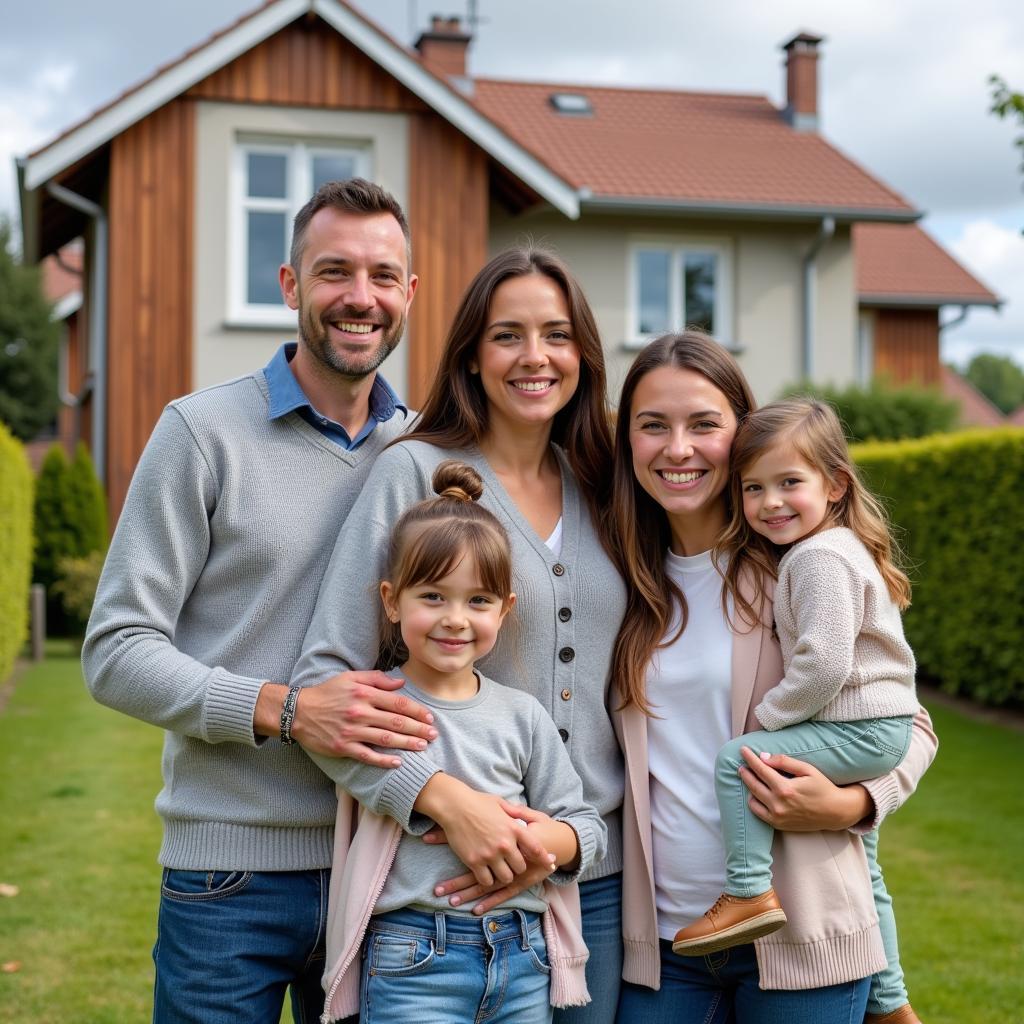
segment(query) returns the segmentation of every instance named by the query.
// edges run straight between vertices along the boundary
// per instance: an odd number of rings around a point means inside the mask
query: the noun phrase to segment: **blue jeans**
[[[438,912],[428,913],[406,908],[372,917],[364,940],[360,1004],[360,1024],[391,1024],[402,1021],[420,1021],[431,1024],[467,1024],[485,1021],[489,1024],[548,1024],[552,1018],[549,997],[549,968],[539,914],[515,910],[485,914],[482,918]]]
[[[621,925],[622,877],[620,872],[580,884],[583,936],[590,954],[586,967],[586,979],[591,1001],[588,1005],[554,1010],[554,1024],[613,1024],[620,989],[623,957]]]
[[[662,940],[660,944],[661,960],[661,987],[659,991],[629,983],[623,983],[617,1024],[863,1024],[869,978],[827,987],[797,991],[760,989],[758,969],[753,944],[747,944],[702,957],[683,957],[672,953],[670,941]]]
[[[765,892],[771,887],[771,850],[775,830],[751,811],[748,805],[749,792],[740,779],[738,768],[745,764],[740,754],[740,746],[747,746],[758,753],[786,754],[811,764],[836,784],[842,785],[873,778],[891,770],[902,761],[909,744],[912,719],[908,716],[845,722],[807,721],[772,732],[759,731],[735,738],[724,746],[716,758],[715,781],[726,854],[726,893],[739,897],[752,897]]]
[[[153,1024],[235,1024],[279,1021],[286,991],[290,986],[292,1014],[296,1024],[316,1024],[325,1002],[320,980],[325,966],[324,936],[330,871],[264,872],[185,871],[165,869],[163,873],[157,940],[153,953],[156,969]]]

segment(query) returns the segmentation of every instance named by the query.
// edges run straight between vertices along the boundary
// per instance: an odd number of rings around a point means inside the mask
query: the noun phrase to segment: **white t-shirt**
[[[560,556],[563,537],[563,522],[560,516],[551,534],[545,541],[545,545],[549,548],[556,557]]]
[[[649,778],[653,837],[653,856],[659,935],[671,940],[679,928],[699,918],[723,892],[725,877],[725,856],[714,789],[714,762],[719,750],[731,737],[732,636],[721,603],[722,579],[712,562],[710,552],[687,557],[667,553],[666,572],[682,589],[688,605],[687,628],[671,647],[656,651],[647,675],[647,695],[656,718],[648,720]],[[678,626],[678,611],[669,634]]]

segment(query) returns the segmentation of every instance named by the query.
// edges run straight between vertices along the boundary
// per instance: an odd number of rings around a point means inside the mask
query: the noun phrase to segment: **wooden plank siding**
[[[428,112],[426,105],[329,26],[318,19],[308,20],[304,18],[285,28],[191,88],[185,95],[195,99],[294,106],[401,112]]]
[[[876,310],[873,340],[874,360],[874,376],[887,379],[895,384],[915,383],[937,387],[940,380],[939,340],[939,318],[937,309],[890,309],[880,308]]]
[[[107,429],[107,481],[110,515],[116,520],[139,455],[167,401],[190,391],[192,350],[192,249],[194,104],[177,98],[112,140],[109,188],[109,291]]]
[[[420,408],[429,389],[456,305],[471,277],[486,262],[489,218],[487,156],[453,127],[435,115],[412,118],[410,153],[410,224],[412,233],[414,269],[422,281],[413,306],[408,335],[409,407]]]

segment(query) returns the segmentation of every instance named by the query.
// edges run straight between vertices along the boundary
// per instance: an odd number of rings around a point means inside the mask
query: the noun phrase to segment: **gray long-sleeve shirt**
[[[500,796],[513,803],[524,803],[572,826],[579,840],[580,864],[575,872],[557,871],[550,879],[556,883],[572,881],[604,855],[607,831],[596,810],[584,802],[581,781],[572,766],[554,724],[535,698],[479,675],[479,691],[470,699],[449,702],[431,696],[407,680],[403,692],[433,710],[440,736],[431,745],[432,758],[442,770],[478,790]],[[380,913],[408,906],[453,912],[447,898],[433,895],[433,884],[460,874],[466,869],[446,845],[426,845],[418,836],[406,833],[402,837],[394,862],[374,911]],[[547,908],[539,884],[502,905],[541,913]],[[353,774],[359,767],[349,760],[342,769]]]
[[[401,413],[379,424],[358,449],[348,451],[324,437],[295,411],[272,420],[263,370],[172,402],[163,413],[136,469],[103,571],[83,650],[86,681],[100,702],[166,729],[163,759],[164,786],[156,802],[165,827],[160,863],[179,869],[302,870],[330,866],[336,805],[334,785],[300,749],[273,741],[258,744],[253,734],[253,708],[264,680],[287,682],[296,661],[333,545],[375,457],[407,424]]]
[[[499,683],[532,693],[551,717],[583,782],[583,798],[600,812],[608,829],[608,854],[583,877],[598,877],[621,869],[621,809],[624,768],[607,709],[612,648],[625,610],[626,588],[600,541],[563,452],[555,448],[561,470],[563,496],[561,553],[556,556],[530,526],[478,450],[448,450],[418,441],[402,441],[379,455],[335,547],[293,681],[304,685],[318,682],[346,668],[371,668],[376,660],[379,607],[377,588],[385,572],[387,541],[399,515],[414,503],[433,495],[431,478],[438,463],[454,458],[473,466],[485,481],[481,504],[495,514],[508,533],[511,545],[517,608],[501,630],[494,649],[477,667]],[[346,776],[345,787],[364,805],[409,827],[413,802],[424,784],[438,768],[429,749],[421,754],[403,752],[401,769],[376,769],[364,766]],[[340,765],[328,758],[313,757],[326,772],[338,779]]]

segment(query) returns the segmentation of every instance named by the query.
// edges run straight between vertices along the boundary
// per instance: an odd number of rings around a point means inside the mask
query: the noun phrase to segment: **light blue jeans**
[[[785,754],[811,764],[837,785],[844,785],[872,778],[892,770],[905,756],[911,733],[911,716],[844,722],[807,721],[772,732],[760,731],[740,736],[727,743],[718,754],[715,769],[715,783],[726,855],[726,893],[739,897],[752,897],[765,892],[771,887],[771,849],[775,829],[755,815],[748,805],[749,792],[740,778],[738,769],[745,764],[739,750],[744,745],[759,753]]]
[[[157,1024],[235,1024],[279,1020],[286,992],[290,988],[292,1014],[296,1024],[317,1024],[325,1002],[320,980],[325,966],[324,938],[330,873],[327,869],[296,872],[188,871],[165,869],[163,873],[157,940],[153,953],[156,968],[153,1021]]]
[[[720,807],[727,868],[726,892],[743,898],[763,893],[771,886],[771,846],[775,830],[753,814],[747,803],[749,794],[739,777],[738,769],[744,762],[738,750],[746,745],[758,753],[786,754],[814,765],[836,784],[843,785],[869,779],[892,770],[902,761],[910,741],[912,717],[905,716],[845,722],[809,721],[772,732],[760,731],[735,738],[722,748],[716,762],[716,793]],[[895,921],[889,896],[877,860],[877,832],[864,837],[879,924],[887,958],[887,967],[872,979],[868,1008],[875,1013],[889,1013],[908,1001],[899,955]]]
[[[639,985],[623,982],[617,1024],[863,1024],[869,982],[867,978],[832,986],[797,991],[760,989],[758,969],[753,944],[742,945],[702,957],[682,957],[672,952],[670,941],[660,940],[661,987],[658,991]]]
[[[360,1010],[360,1024],[392,1024],[396,1022],[421,1021],[425,1024],[548,1024],[552,1018],[549,997],[549,968],[539,914],[515,910],[490,913],[478,918],[467,915],[423,912],[406,908],[372,917],[363,944]]]
[[[621,923],[622,877],[620,872],[579,884],[582,916],[582,933],[589,952],[586,968],[586,981],[592,1001],[584,1006],[556,1009],[553,1018],[554,1024],[613,1024],[619,996],[623,958]]]

